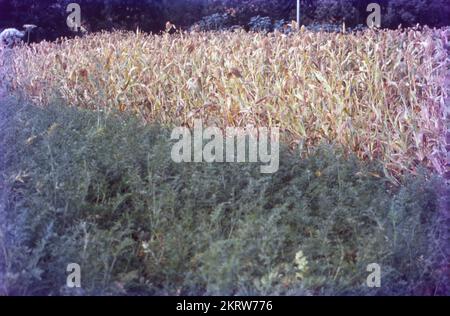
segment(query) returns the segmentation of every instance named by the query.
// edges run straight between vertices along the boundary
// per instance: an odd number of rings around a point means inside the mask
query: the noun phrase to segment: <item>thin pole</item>
[[[297,0],[297,25],[300,26],[300,0]]]

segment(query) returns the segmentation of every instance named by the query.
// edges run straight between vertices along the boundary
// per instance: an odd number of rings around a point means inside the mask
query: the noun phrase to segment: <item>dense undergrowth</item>
[[[374,163],[369,165],[328,146],[319,146],[309,158],[301,159],[286,150],[281,153],[279,171],[272,175],[261,175],[257,164],[175,164],[170,158],[169,130],[156,126],[145,126],[128,114],[107,114],[55,105],[42,109],[12,101],[0,104],[0,194],[0,294],[43,295],[75,294],[98,295],[120,294],[133,295],[220,294],[273,295],[382,295],[448,295],[448,221],[449,191],[440,178],[426,173],[406,179],[403,186],[393,188],[381,174],[381,167]],[[82,271],[82,291],[75,291],[65,288],[68,263],[80,263]],[[380,288],[368,288],[366,266],[371,263],[381,264],[382,282]]]

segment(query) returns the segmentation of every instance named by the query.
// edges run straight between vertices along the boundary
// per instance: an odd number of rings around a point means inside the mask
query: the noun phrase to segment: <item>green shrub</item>
[[[35,295],[111,295],[237,294],[246,295],[367,295],[448,294],[448,224],[445,211],[450,193],[439,178],[426,174],[408,179],[402,187],[394,188],[383,178],[377,164],[363,164],[353,157],[345,157],[338,149],[322,146],[309,158],[303,159],[285,150],[281,153],[279,171],[272,175],[261,175],[257,164],[175,164],[170,158],[169,130],[156,126],[145,126],[130,115],[96,113],[56,105],[42,109],[12,101],[0,105],[0,182],[1,187],[0,204],[0,291],[4,294]],[[82,270],[82,292],[65,288],[67,264],[80,263]],[[374,262],[382,267],[382,288],[367,288],[367,265]]]

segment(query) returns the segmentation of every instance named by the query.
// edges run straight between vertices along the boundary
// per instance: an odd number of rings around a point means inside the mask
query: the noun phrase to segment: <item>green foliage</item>
[[[442,26],[448,25],[448,18],[450,15],[450,3],[446,0],[391,0],[386,5],[382,17],[382,26],[396,28],[400,23],[403,27],[410,26],[414,26],[417,24],[427,24],[439,27]]]
[[[258,15],[259,16],[253,17],[252,17],[248,25],[251,31],[260,31],[267,32],[273,30],[273,26],[270,17],[262,17]]]
[[[227,13],[221,14],[216,13],[202,18],[199,22],[194,25],[193,28],[197,28],[201,31],[214,31],[225,30],[229,28],[230,26],[230,19]]]
[[[357,294],[377,295],[382,294],[448,294],[448,247],[442,203],[448,203],[449,190],[440,179],[423,175],[410,179],[400,188],[391,188],[386,180],[378,176],[379,168],[376,164],[368,165],[327,146],[320,147],[310,158],[302,159],[284,150],[280,156],[280,170],[272,175],[261,175],[257,164],[176,164],[170,160],[169,130],[156,126],[145,126],[130,115],[89,112],[57,105],[42,109],[12,102],[0,104],[1,129],[0,146],[0,214],[0,291],[4,294],[74,295],[78,293],[65,288],[67,263],[81,264],[83,294],[167,295],[184,294],[262,295]],[[366,266],[374,261],[382,266],[382,288],[366,288]]]
[[[326,22],[341,23],[346,22],[347,25],[354,25],[358,23],[357,19],[358,13],[351,0],[319,0],[317,2],[314,17],[315,22]]]
[[[234,25],[247,26],[252,17],[260,16],[267,17],[274,21],[283,19],[287,21],[296,20],[296,0],[290,0],[106,0],[77,0],[82,9],[82,26],[90,32],[118,29],[133,30],[140,29],[147,32],[159,32],[165,30],[165,23],[169,21],[176,25],[178,29],[187,29],[195,23],[206,17],[204,29],[215,24],[214,19],[210,16],[217,14],[222,17],[224,13],[229,15],[229,26]],[[54,40],[60,37],[68,37],[82,34],[71,32],[66,25],[67,5],[74,1],[70,0],[36,1],[32,0],[0,0],[0,30],[9,27],[21,28],[23,24],[35,24],[39,26],[31,35],[31,41]],[[439,27],[448,25],[448,17],[450,13],[450,4],[448,0],[377,0],[382,8],[382,27],[396,28],[401,23],[403,27],[414,26],[418,23]],[[368,4],[375,1],[369,0],[301,0],[301,23],[306,25],[330,23],[340,25],[345,20],[347,27],[354,27],[359,24],[366,24],[367,13],[366,9]]]

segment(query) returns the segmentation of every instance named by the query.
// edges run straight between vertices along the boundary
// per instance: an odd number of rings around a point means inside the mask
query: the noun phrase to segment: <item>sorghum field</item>
[[[448,295],[450,290],[448,234],[450,191],[443,177],[446,169],[445,112],[450,61],[446,46],[450,29],[414,28],[401,30],[370,30],[345,34],[301,30],[289,34],[236,31],[163,33],[159,35],[120,31],[89,34],[83,37],[15,47],[2,58],[3,83],[7,85],[8,97],[0,99],[1,134],[0,145],[0,217],[0,294],[42,295]],[[254,164],[174,163],[170,158],[170,130],[175,126],[191,126],[196,118],[219,127],[280,127],[283,142],[278,173],[262,175]],[[65,288],[65,268],[70,261],[82,265],[83,287],[76,290]],[[382,266],[382,287],[366,287],[367,264],[378,263]]]
[[[445,78],[449,67],[448,52],[443,46],[450,30],[419,29],[368,32],[349,34],[304,31],[288,36],[280,33],[260,34],[241,32],[182,33],[177,35],[149,35],[122,32],[95,34],[79,39],[34,45],[16,50],[11,78],[13,87],[22,91],[43,107],[56,97],[62,98],[67,104],[81,108],[106,110],[115,109],[133,111],[148,122],[191,126],[194,118],[201,118],[210,125],[244,127],[248,125],[282,128],[285,142],[293,146],[300,144],[306,153],[323,141],[341,144],[362,159],[379,159],[383,161],[386,175],[394,182],[406,171],[415,173],[417,165],[422,164],[443,175],[445,162]]]

